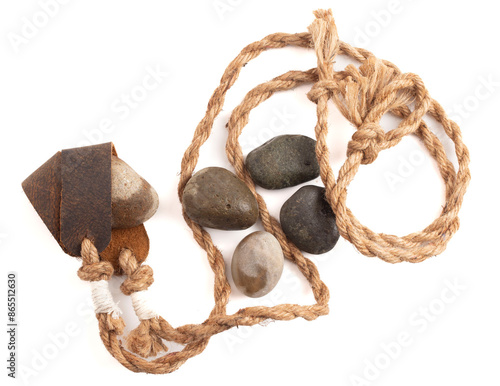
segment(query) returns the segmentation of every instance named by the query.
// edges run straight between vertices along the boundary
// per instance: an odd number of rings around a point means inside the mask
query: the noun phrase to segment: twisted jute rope
[[[278,91],[289,90],[306,83],[313,84],[307,97],[317,105],[316,150],[327,199],[335,213],[340,234],[366,256],[376,256],[390,263],[406,261],[415,263],[442,252],[460,224],[457,215],[470,179],[468,151],[462,141],[459,126],[448,118],[440,104],[431,98],[420,78],[413,74],[403,74],[393,63],[378,59],[367,50],[353,47],[339,40],[331,11],[317,10],[315,14],[316,18],[306,33],[293,34],[277,33],[249,45],[230,63],[209,102],[205,116],[196,128],[193,139],[182,160],[178,193],[181,200],[183,191],[197,164],[200,148],[210,135],[215,119],[222,109],[226,93],[236,81],[243,66],[266,50],[288,46],[313,48],[317,57],[317,67],[306,71],[290,71],[256,87],[248,93],[241,104],[234,109],[227,125],[228,133],[226,153],[238,176],[252,191],[258,202],[263,228],[277,238],[287,259],[296,264],[311,286],[316,303],[308,306],[285,304],[269,307],[258,306],[242,309],[232,315],[225,314],[230,292],[222,254],[214,245],[209,233],[184,215],[185,221],[192,230],[195,240],[206,252],[209,263],[215,275],[214,292],[215,304],[206,322],[174,328],[160,316],[142,320],[137,328],[130,333],[124,348],[118,337],[123,332],[124,324],[119,314],[97,313],[101,338],[108,351],[124,366],[135,372],[168,373],[177,369],[188,359],[202,352],[206,347],[211,336],[237,326],[251,326],[269,319],[278,320],[289,320],[300,317],[310,321],[328,313],[329,290],[320,279],[317,267],[286,239],[278,221],[269,214],[264,200],[256,191],[254,183],[244,165],[244,158],[238,139],[249,118],[250,111]],[[446,202],[439,217],[425,229],[403,237],[376,233],[361,224],[346,206],[347,188],[361,165],[374,162],[379,152],[398,144],[405,135],[413,134],[420,138],[437,164],[446,187]],[[348,145],[347,158],[336,180],[329,164],[329,152],[326,140],[328,129],[328,100],[333,101],[342,114],[357,129]],[[133,252],[125,249],[120,256],[120,266],[127,277],[121,288],[126,295],[145,290],[153,283],[152,268],[138,265]],[[82,245],[82,266],[78,275],[85,281],[107,280],[114,274],[111,264],[101,260],[91,240],[85,239]],[[428,114],[441,124],[447,136],[454,142],[458,165],[457,173],[446,154],[442,143],[422,119]],[[346,55],[360,62],[359,68],[349,64],[343,71],[334,71],[333,66],[336,54]],[[380,120],[386,112],[402,119],[397,128],[386,132],[380,127]],[[167,349],[162,340],[173,341],[185,345],[184,349],[148,360],[141,357],[155,356]]]

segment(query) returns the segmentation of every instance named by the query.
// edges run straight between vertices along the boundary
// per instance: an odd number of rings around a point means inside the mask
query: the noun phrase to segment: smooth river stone
[[[249,153],[246,159],[246,166],[254,182],[261,187],[268,189],[280,189],[300,184],[316,178],[320,175],[320,170],[315,151],[316,141],[306,136],[300,135],[282,135],[273,138]]]
[[[226,169],[218,167],[209,167],[196,172],[186,185],[183,193],[182,200],[184,211],[190,219],[202,226],[212,228],[224,230],[240,230],[250,228],[257,220],[259,211],[257,201],[248,187],[236,176]]]
[[[280,244],[274,236],[267,232],[261,231],[257,231],[247,236],[239,243],[234,252],[231,264],[231,269],[233,280],[237,288],[247,296],[255,298],[263,296],[270,292],[277,284],[283,271],[284,259],[283,253]]]
[[[283,205],[280,212],[280,220],[282,228],[287,237],[301,250],[313,254],[321,254],[330,251],[336,244],[339,238],[339,234],[335,216],[330,206],[324,197],[325,189],[317,186],[308,185],[301,188],[288,199]]]
[[[159,201],[158,195],[154,188],[121,159],[115,156],[111,156],[111,176],[112,228],[130,228],[135,227],[143,223],[152,217],[158,209]]]

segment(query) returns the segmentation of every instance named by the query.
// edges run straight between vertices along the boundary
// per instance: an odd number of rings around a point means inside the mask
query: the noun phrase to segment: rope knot
[[[364,122],[353,135],[351,140],[348,144],[347,155],[349,157],[355,152],[362,152],[362,157],[361,164],[369,164],[375,161],[382,146],[383,142],[385,142],[385,134],[379,123],[368,122]]]
[[[81,249],[82,265],[78,271],[78,275],[81,280],[90,281],[109,280],[114,271],[112,264],[106,261],[101,261],[97,250],[92,241],[88,238],[84,238]]]
[[[308,99],[313,102],[317,104],[320,98],[326,96],[327,101],[332,96],[337,87],[337,85],[334,81],[330,80],[322,80],[324,81],[319,81],[315,82],[307,95]]]
[[[95,263],[85,264],[80,267],[77,273],[81,280],[90,281],[108,280],[113,275],[114,270],[110,262],[105,261],[101,261]]]
[[[119,261],[121,268],[128,277],[121,285],[120,290],[126,295],[130,295],[135,292],[147,290],[154,281],[152,268],[147,265],[138,266],[135,256],[131,250],[127,249],[123,249],[120,254]]]
[[[145,265],[140,267],[131,275],[123,282],[120,288],[122,292],[126,295],[130,295],[135,292],[143,291],[147,290],[154,281],[152,267]]]

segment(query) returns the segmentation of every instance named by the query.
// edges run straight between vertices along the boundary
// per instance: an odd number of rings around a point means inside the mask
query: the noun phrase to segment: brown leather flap
[[[112,143],[63,150],[61,156],[61,174],[62,186],[60,220],[60,242],[70,255],[79,256],[83,238],[87,237],[92,240],[98,251],[102,252],[111,241],[111,163]]]
[[[149,250],[149,241],[144,225],[128,229],[112,229],[111,178],[111,155],[118,155],[112,142],[98,145],[64,150],[57,153],[27,178],[22,184],[23,190],[49,230],[65,252],[73,256],[80,257],[81,244],[84,237],[92,239],[103,260],[110,261],[119,273],[118,257],[122,248],[128,248],[134,251],[139,262],[145,261]]]
[[[33,206],[41,218],[56,240],[59,242],[60,238],[60,222],[61,188],[61,152],[58,152],[22,182],[22,186],[25,193]]]

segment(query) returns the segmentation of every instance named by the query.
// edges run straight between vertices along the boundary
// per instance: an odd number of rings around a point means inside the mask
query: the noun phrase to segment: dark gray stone
[[[202,226],[212,228],[224,230],[241,230],[252,226],[257,220],[259,211],[257,201],[248,187],[236,176],[226,169],[218,167],[209,167],[196,172],[185,186],[182,198],[183,208],[189,218]]]
[[[231,270],[234,283],[239,290],[246,295],[254,298],[263,296],[270,292],[277,284],[282,274],[284,263],[284,256],[280,245],[276,238],[270,233],[262,231],[256,231],[247,236],[239,243],[234,252],[231,264]]]
[[[267,189],[280,189],[300,184],[311,180],[320,176],[320,170],[315,151],[316,141],[306,136],[300,135],[282,135],[273,138],[249,153],[246,159],[246,166],[256,184]]]
[[[330,206],[324,197],[325,189],[317,186],[308,185],[301,188],[290,197],[283,205],[280,212],[280,220],[282,228],[287,237],[301,250],[313,254],[321,254],[329,251],[335,246],[339,238],[339,234],[335,216]]]

